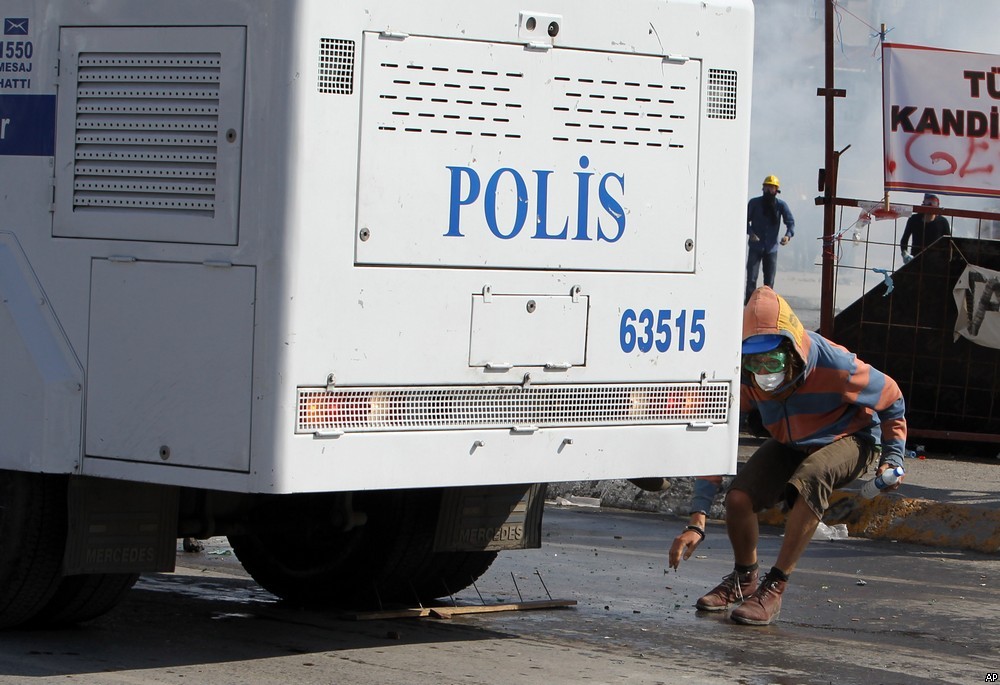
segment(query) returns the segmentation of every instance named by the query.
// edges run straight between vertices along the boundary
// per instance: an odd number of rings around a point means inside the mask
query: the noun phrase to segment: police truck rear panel
[[[47,0],[7,7],[0,51],[0,462],[0,503],[29,515],[0,514],[0,533],[28,539],[32,549],[2,549],[0,581],[30,578],[24,591],[0,590],[0,625],[71,622],[92,616],[55,611],[86,584],[102,588],[108,610],[140,571],[170,569],[177,536],[228,535],[246,568],[267,588],[293,601],[362,602],[361,584],[382,600],[414,587],[425,597],[440,596],[444,580],[461,587],[485,569],[498,549],[538,546],[543,482],[732,472],[735,466],[740,313],[753,25],[750,1],[514,4],[185,1],[166,3]],[[295,544],[312,545],[313,558],[296,558]]]

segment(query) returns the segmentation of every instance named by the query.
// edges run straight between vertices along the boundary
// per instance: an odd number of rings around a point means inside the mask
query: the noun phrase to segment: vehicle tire
[[[139,578],[139,574],[85,574],[63,577],[55,593],[44,607],[26,622],[27,626],[45,628],[61,627],[83,622],[99,617],[113,609],[123,598]]]
[[[248,532],[229,536],[230,543],[246,571],[264,588],[285,600],[300,605],[326,605],[358,609],[379,608],[389,604],[413,605],[459,591],[484,572],[496,555],[491,552],[463,553],[434,553],[433,546],[436,520],[440,502],[441,490],[359,492],[354,499],[354,510],[366,512],[366,524],[346,532],[321,524],[331,507],[328,495],[284,497],[252,516]]]
[[[353,560],[367,555],[357,552],[370,546],[370,537],[367,525],[346,531],[330,522],[329,512],[336,505],[333,497],[317,495],[294,495],[263,498],[252,512],[243,532],[227,536],[235,554],[247,572],[265,589],[279,597],[294,604],[331,603],[336,604],[350,597],[352,587],[363,581],[365,570]]]
[[[420,596],[428,598],[444,597],[455,594],[472,585],[486,572],[497,557],[497,551],[480,551],[478,552],[441,552],[433,553],[429,566],[414,575],[413,585]]]
[[[27,621],[46,605],[57,589],[61,580],[61,568],[66,536],[66,479],[60,476],[56,476],[0,470],[0,628],[9,628]]]

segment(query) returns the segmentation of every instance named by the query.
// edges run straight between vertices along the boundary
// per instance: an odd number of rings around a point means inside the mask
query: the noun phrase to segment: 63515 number
[[[688,349],[697,353],[704,347],[706,336],[705,322],[706,314],[704,309],[684,310],[659,309],[655,312],[650,309],[642,309],[638,314],[631,307],[623,312],[620,324],[620,346],[623,352],[630,353],[637,348],[642,353],[651,352],[654,348],[661,353],[674,349],[681,351]]]

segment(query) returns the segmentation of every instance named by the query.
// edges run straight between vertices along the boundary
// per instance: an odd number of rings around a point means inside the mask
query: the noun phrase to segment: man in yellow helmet
[[[769,175],[764,179],[761,197],[752,198],[748,203],[747,218],[748,250],[746,268],[745,305],[756,288],[761,262],[764,270],[764,285],[773,288],[776,274],[778,246],[785,246],[794,235],[794,219],[787,204],[776,196],[780,191],[780,181],[775,175]],[[782,220],[785,226],[785,234],[779,240],[778,236]]]

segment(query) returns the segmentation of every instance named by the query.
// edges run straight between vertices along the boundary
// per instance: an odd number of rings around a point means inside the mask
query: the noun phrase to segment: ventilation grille
[[[523,82],[523,73],[452,67],[411,62],[403,63],[382,62],[379,69],[389,73],[391,88],[380,94],[378,98],[388,106],[390,117],[378,129],[393,132],[445,134],[499,138],[520,138],[521,112],[524,106],[518,91]]]
[[[161,210],[215,216],[218,123],[221,56],[217,53],[184,54],[179,53],[79,53],[75,133],[74,210],[85,208]]]
[[[706,114],[708,118],[721,119],[736,119],[737,72],[732,70],[709,69],[707,93],[707,103]]]
[[[596,143],[615,145],[683,148],[680,142],[669,142],[669,137],[685,118],[677,106],[677,99],[688,87],[680,84],[645,83],[634,81],[601,80],[556,76],[555,82],[562,90],[560,100],[553,108],[561,122],[561,130],[552,139],[559,142]]]
[[[355,51],[355,42],[350,40],[322,38],[320,42],[320,49],[318,73],[318,89],[320,93],[328,94],[351,95],[353,91]]]
[[[380,133],[395,135],[432,134],[487,139],[520,139],[532,144],[610,145],[624,147],[685,148],[696,140],[701,93],[700,68],[696,62],[664,65],[661,59],[621,55],[622,66],[612,72],[606,55],[581,51],[555,51],[545,59],[515,46],[412,38],[405,41],[372,40],[372,61],[365,67],[366,99],[374,102],[364,111]]]
[[[395,431],[491,428],[663,424],[685,424],[691,422],[726,422],[730,392],[728,383],[683,384],[500,387],[398,388],[341,389],[299,388],[296,433],[364,431]]]

